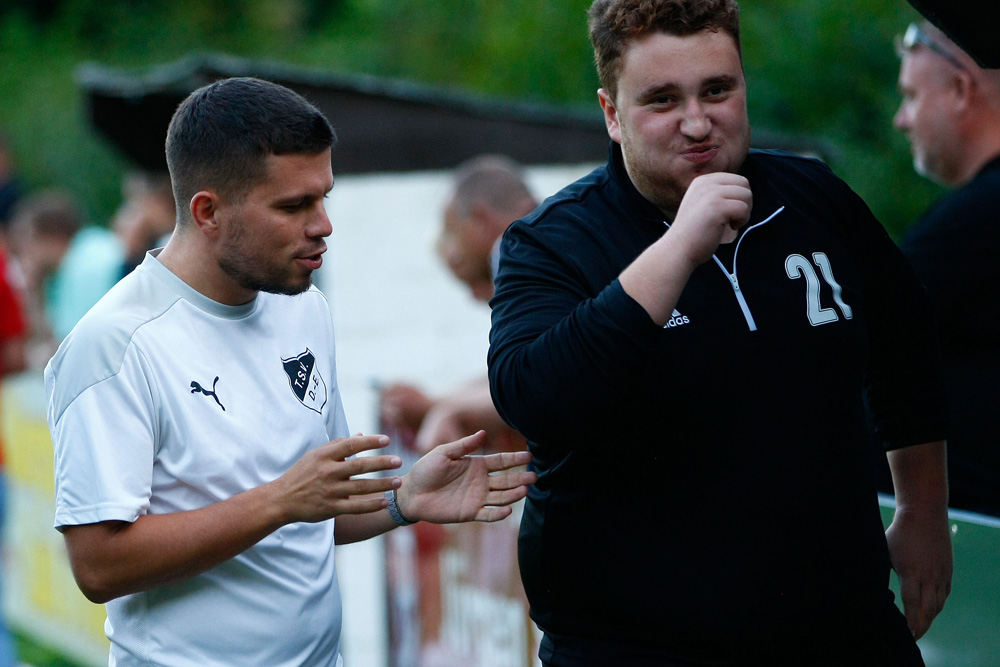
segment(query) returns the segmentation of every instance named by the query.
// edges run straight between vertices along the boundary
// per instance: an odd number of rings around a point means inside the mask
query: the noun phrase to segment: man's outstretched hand
[[[415,463],[410,472],[403,477],[397,496],[398,508],[407,519],[439,523],[452,523],[473,521],[494,522],[509,516],[512,511],[511,505],[527,495],[529,485],[538,480],[535,472],[515,471],[511,469],[526,465],[532,459],[529,452],[505,452],[483,456],[470,455],[486,443],[486,433],[481,431],[473,435],[436,447]]]

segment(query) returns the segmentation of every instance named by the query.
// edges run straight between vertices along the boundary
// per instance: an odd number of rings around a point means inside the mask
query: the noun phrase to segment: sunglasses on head
[[[900,53],[909,52],[919,45],[925,46],[941,56],[956,67],[962,70],[967,69],[957,57],[931,38],[918,24],[911,23],[902,37],[897,39],[897,49]]]

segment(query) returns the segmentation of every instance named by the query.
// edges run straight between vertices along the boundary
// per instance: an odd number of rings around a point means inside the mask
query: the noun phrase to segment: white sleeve
[[[124,355],[120,369],[114,374],[89,385],[80,378],[62,377],[47,372],[46,385],[50,397],[49,422],[55,452],[56,528],[114,520],[131,522],[147,512],[150,500],[157,426],[153,385],[141,357],[131,345]],[[78,393],[69,395],[65,405],[57,405],[52,396],[66,396],[57,389],[60,381],[85,387]],[[64,364],[60,370],[68,376],[72,373]]]

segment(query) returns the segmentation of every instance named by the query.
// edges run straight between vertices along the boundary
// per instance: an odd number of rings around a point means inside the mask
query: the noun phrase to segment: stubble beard
[[[223,253],[218,262],[220,269],[244,289],[254,291],[285,295],[296,295],[307,291],[312,285],[311,271],[300,281],[294,281],[289,271],[283,271],[278,267],[268,265],[262,258],[244,251],[240,242],[241,234],[225,244]]]
[[[928,152],[925,147],[918,147],[914,144],[912,153],[913,155],[913,167],[915,172],[919,175],[939,185],[947,187],[949,185],[941,172],[942,171],[940,158]]]
[[[220,267],[244,289],[275,294],[294,296],[308,290],[312,284],[311,276],[302,281],[295,283],[276,275],[255,275],[220,262]]]

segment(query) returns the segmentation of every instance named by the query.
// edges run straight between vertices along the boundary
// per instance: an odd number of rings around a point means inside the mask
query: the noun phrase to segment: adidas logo
[[[683,316],[677,309],[673,310],[671,319],[664,325],[664,328],[673,328],[685,325],[690,323],[690,319],[686,316]]]

